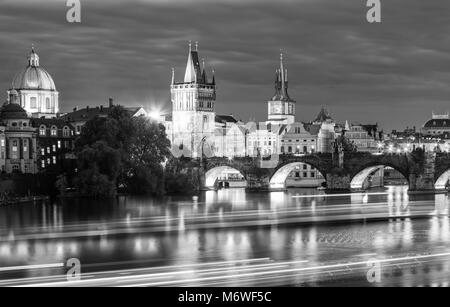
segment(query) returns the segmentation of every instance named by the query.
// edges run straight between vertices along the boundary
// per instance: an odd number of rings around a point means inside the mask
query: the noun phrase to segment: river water
[[[235,189],[205,192],[197,197],[168,197],[160,199],[132,197],[125,197],[107,201],[70,200],[52,204],[35,204],[0,207],[0,285],[63,282],[67,268],[61,267],[71,257],[81,261],[84,285],[108,285],[115,284],[154,286],[273,286],[278,285],[301,286],[344,286],[348,285],[415,286],[446,285],[450,282],[450,223],[448,213],[449,199],[447,195],[409,195],[405,186],[393,186],[388,188],[353,194],[330,194],[314,189],[295,189],[281,192],[249,193],[242,189]],[[380,278],[373,284],[367,276],[371,265],[380,270]]]

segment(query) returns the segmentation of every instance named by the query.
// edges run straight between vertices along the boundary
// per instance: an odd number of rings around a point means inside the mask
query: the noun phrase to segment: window
[[[303,175],[304,178],[307,178],[308,177],[308,173],[306,172],[304,172]]]
[[[311,178],[315,178],[315,172],[311,172],[311,174],[310,172]]]
[[[41,155],[44,156],[45,154],[45,149],[43,148],[41,148]]]
[[[203,116],[203,129],[206,130],[208,129],[208,124],[209,124],[208,120],[208,116]]]
[[[303,170],[307,170],[307,165],[305,163],[303,166]]]
[[[51,109],[50,98],[46,98],[46,107],[47,111],[49,109]]]
[[[57,136],[57,127],[56,126],[52,126],[51,129],[51,136]]]
[[[306,153],[307,153],[308,149],[307,151],[307,146],[304,146],[303,148],[303,152]]]
[[[47,147],[47,153],[50,154],[51,152],[51,151],[50,147]]]
[[[4,147],[5,145],[5,141],[3,138],[1,141],[1,146]]]
[[[46,126],[42,125],[41,124],[39,131],[39,135],[41,136],[45,136],[46,134]]]
[[[28,151],[28,140],[23,140],[23,150],[24,152]]]
[[[31,97],[30,100],[30,108],[35,109],[37,108],[37,98],[35,97]]]
[[[41,163],[41,167],[44,168],[45,168],[45,160],[42,160]]]
[[[288,152],[291,153],[292,153],[292,148],[290,145],[288,148]]]
[[[55,165],[57,160],[55,155],[54,157],[53,155],[53,164]]]
[[[12,148],[13,152],[17,152],[18,148],[18,141],[13,141],[13,145]]]
[[[65,126],[63,129],[63,136],[65,137],[69,137],[70,135],[70,131],[69,127]]]
[[[58,141],[57,145],[60,150],[61,147],[61,141]]]
[[[52,148],[53,152],[56,152],[56,145],[52,145]]]

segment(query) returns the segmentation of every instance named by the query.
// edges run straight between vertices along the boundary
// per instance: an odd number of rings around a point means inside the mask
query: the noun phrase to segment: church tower
[[[296,102],[292,99],[290,97],[288,93],[288,71],[284,67],[283,58],[283,54],[280,54],[280,68],[276,70],[275,85],[275,94],[272,98],[268,103],[268,121],[274,124],[293,124],[295,121],[295,108]]]
[[[215,114],[216,86],[214,71],[211,82],[208,79],[204,60],[201,66],[198,51],[198,43],[195,44],[195,50],[192,49],[191,43],[189,43],[189,50],[187,63],[183,82],[176,82],[174,70],[172,73],[171,91],[173,131],[172,132],[172,144],[181,148],[185,151],[189,151],[193,157],[200,157],[206,145],[214,146]]]

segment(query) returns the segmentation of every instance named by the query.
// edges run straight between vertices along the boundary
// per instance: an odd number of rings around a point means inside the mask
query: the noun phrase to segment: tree
[[[83,129],[80,137],[76,143],[76,150],[80,172],[76,177],[77,186],[81,194],[91,196],[95,192],[83,185],[96,185],[102,192],[99,196],[107,196],[111,191],[111,185],[115,187],[124,187],[129,192],[135,194],[164,194],[164,170],[162,165],[170,156],[170,142],[167,138],[164,126],[151,121],[144,117],[133,117],[123,107],[115,106],[110,111],[107,117],[97,117],[87,122]],[[105,185],[104,189],[100,189],[99,185]]]
[[[164,126],[148,119],[144,117],[138,117],[133,120],[133,136],[127,154],[127,170],[125,178],[128,189],[135,194],[155,194],[159,195],[164,193],[164,172],[163,165],[171,155],[170,150],[170,142],[167,138]]]
[[[198,190],[199,184],[196,179],[191,168],[191,172],[186,171],[185,167],[188,160],[184,161],[183,157],[180,159],[172,157],[167,162],[165,170],[165,191],[170,194],[194,194]]]

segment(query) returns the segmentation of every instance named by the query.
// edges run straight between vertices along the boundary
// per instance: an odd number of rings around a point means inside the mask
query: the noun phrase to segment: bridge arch
[[[444,171],[437,179],[435,183],[435,189],[438,190],[444,190],[447,188],[450,178],[450,169]]]
[[[221,174],[222,174],[227,171],[233,171],[238,172],[246,181],[246,178],[244,174],[239,170],[233,167],[225,165],[221,166],[217,166],[210,169],[205,173],[205,187],[208,188],[215,188],[216,181],[220,178]]]
[[[274,189],[281,188],[285,188],[286,186],[286,181],[288,178],[289,174],[290,174],[300,166],[305,164],[310,166],[314,168],[316,170],[323,176],[324,180],[326,180],[326,174],[318,169],[317,166],[316,166],[311,163],[310,163],[303,161],[298,161],[294,162],[290,162],[283,165],[282,165],[275,170],[274,174],[270,177],[269,186],[270,188]]]
[[[350,187],[352,189],[364,190],[365,189],[364,184],[369,177],[373,174],[382,169],[389,167],[396,170],[400,173],[402,174],[405,179],[409,184],[409,179],[407,175],[404,171],[401,170],[397,167],[393,165],[389,164],[375,164],[373,165],[368,165],[364,167],[364,168],[360,170],[351,178]]]

